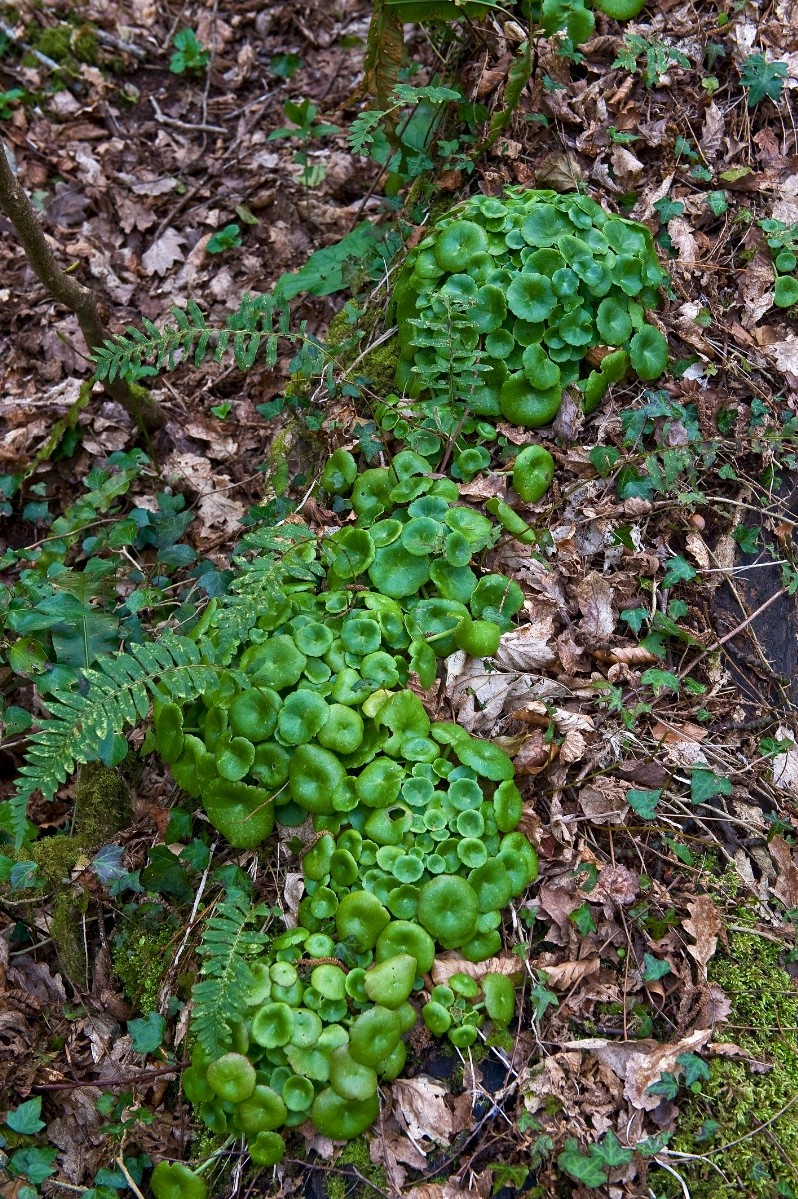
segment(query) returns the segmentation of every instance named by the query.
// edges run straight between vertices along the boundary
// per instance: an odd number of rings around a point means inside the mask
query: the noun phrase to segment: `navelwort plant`
[[[502,912],[537,876],[537,855],[519,826],[523,811],[511,761],[499,746],[475,739],[455,724],[431,721],[410,680],[432,687],[439,659],[457,651],[490,658],[524,601],[518,584],[490,570],[491,551],[503,530],[525,543],[535,535],[504,501],[490,502],[495,521],[460,503],[458,485],[447,475],[446,438],[474,414],[492,431],[498,417],[532,429],[554,418],[565,386],[578,385],[590,411],[630,364],[644,380],[659,376],[668,360],[665,338],[644,320],[664,278],[645,227],[608,215],[587,196],[513,191],[503,200],[477,196],[443,218],[407,259],[396,288],[401,385],[431,405],[430,437],[396,453],[390,465],[363,470],[345,448],[332,454],[318,482],[347,523],[321,538],[301,524],[252,531],[239,544],[230,591],[212,601],[187,636],[170,631],[120,653],[102,655],[48,699],[49,716],[32,737],[13,808],[15,834],[24,838],[26,800],[36,788],[49,798],[79,763],[98,759],[115,766],[128,755],[125,730],[153,717],[142,750],[159,752],[181,789],[200,801],[210,823],[234,848],[256,849],[275,827],[312,829],[311,841],[299,842],[304,888],[295,927],[265,943],[260,912],[228,900],[210,921],[200,949],[201,977],[193,990],[195,1047],[182,1087],[211,1131],[243,1135],[255,1165],[274,1165],[286,1152],[281,1130],[311,1120],[321,1134],[342,1140],[361,1134],[378,1116],[378,1085],[400,1074],[419,1007],[428,1030],[464,1050],[476,1040],[486,1019],[500,1032],[515,1014],[513,980],[489,972],[479,986],[463,975],[428,990],[426,980],[438,947],[482,963],[500,951]],[[284,300],[247,297],[222,331],[211,329],[194,303],[162,332],[150,322],[107,343],[97,358],[101,376],[232,352],[242,370],[252,365],[261,346],[273,363],[280,335],[300,342],[306,366],[319,350],[303,332],[291,334]],[[527,446],[517,455],[512,478],[521,499],[535,503],[553,480],[553,459],[542,447]],[[185,1167],[159,1164],[151,1180],[156,1199],[205,1196],[205,1182]],[[482,448],[459,448],[450,472],[468,479],[491,462]],[[604,347],[597,370],[582,369],[587,350]]]
[[[250,967],[246,957],[264,944],[262,934],[246,931],[249,914],[243,904],[230,902],[213,918],[203,943],[203,977],[194,990],[197,1045],[182,1086],[211,1130],[244,1134],[254,1164],[273,1165],[286,1149],[278,1130],[311,1120],[322,1134],[343,1140],[361,1133],[378,1115],[377,1083],[396,1077],[405,1061],[404,1036],[418,1019],[409,995],[420,990],[438,947],[458,950],[466,960],[485,961],[500,951],[501,910],[537,876],[537,854],[517,827],[523,811],[511,761],[496,745],[476,740],[454,724],[431,722],[419,697],[406,688],[411,671],[428,688],[436,676],[436,658],[460,649],[490,655],[524,599],[518,585],[479,566],[496,538],[492,521],[458,502],[458,486],[447,478],[431,479],[425,460],[407,450],[390,467],[361,472],[347,451],[336,452],[323,475],[322,487],[350,498],[358,522],[319,540],[297,525],[278,560],[273,532],[253,532],[242,541],[236,590],[217,610],[212,605],[191,638],[165,633],[161,640],[101,659],[78,686],[58,694],[40,731],[34,735],[21,791],[50,794],[77,762],[95,756],[119,763],[128,751],[122,730],[146,717],[152,700],[154,723],[144,749],[157,749],[181,788],[200,800],[211,823],[236,848],[254,848],[270,835],[276,820],[291,829],[311,820],[316,836],[302,857],[305,890],[297,929],[281,934]],[[468,995],[437,989],[422,1009],[428,1028],[465,1049],[486,1019],[503,1028],[515,1012],[512,981],[490,976]],[[175,1173],[162,1168],[152,1186],[165,1197]]]
[[[506,421],[533,429],[552,422],[559,410],[565,386],[575,386],[582,392],[585,411],[593,412],[613,382],[622,379],[630,366],[642,380],[654,380],[667,365],[667,341],[661,332],[646,321],[646,310],[658,306],[658,289],[666,280],[647,227],[607,213],[587,195],[511,189],[504,198],[476,196],[444,216],[409,255],[395,286],[394,299],[401,357],[395,382],[411,398],[405,407],[412,412],[414,400],[433,405],[444,428],[458,427],[467,434],[469,420]],[[588,352],[599,350],[599,369],[584,368]]]

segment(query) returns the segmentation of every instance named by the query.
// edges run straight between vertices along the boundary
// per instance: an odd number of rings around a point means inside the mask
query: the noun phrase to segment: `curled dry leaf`
[[[519,958],[511,954],[502,954],[479,963],[469,962],[460,955],[453,951],[436,956],[431,969],[431,975],[435,984],[446,984],[453,973],[462,973],[479,981],[487,974],[504,974],[510,976],[520,974],[523,968]]]
[[[554,988],[560,990],[568,990],[575,984],[589,977],[599,975],[601,964],[599,957],[595,957],[576,961],[570,961],[555,965],[539,965],[532,963],[534,967],[546,974],[549,984]]]
[[[564,1049],[591,1053],[603,1064],[608,1066],[624,1083],[624,1095],[635,1109],[653,1111],[659,1104],[661,1096],[648,1093],[648,1088],[667,1072],[675,1072],[677,1058],[684,1053],[697,1053],[708,1043],[712,1034],[711,1029],[697,1029],[678,1041],[668,1044],[661,1044],[649,1039],[632,1042],[613,1042],[600,1038],[595,1038],[566,1043]]]
[[[503,635],[494,658],[499,665],[507,669],[528,672],[551,664],[556,658],[556,652],[552,644],[554,637],[554,619],[549,613],[540,616],[533,622]]]
[[[687,905],[691,916],[682,921],[682,926],[695,943],[687,946],[688,951],[698,964],[703,978],[707,977],[706,965],[716,951],[718,939],[722,926],[720,915],[715,905],[709,896],[701,895]]]
[[[422,1074],[412,1079],[399,1079],[393,1085],[393,1094],[397,1116],[406,1128],[409,1136],[418,1147],[418,1142],[427,1139],[437,1144],[448,1145],[454,1132],[452,1114],[445,1102],[446,1090],[438,1083]]]
[[[690,532],[685,539],[685,545],[686,551],[693,559],[701,569],[706,570],[710,568],[711,564],[710,552],[702,536],[697,532]]]
[[[574,764],[580,761],[586,756],[587,750],[587,743],[582,733],[574,730],[570,730],[565,735],[563,742],[560,747],[560,760],[568,764]]]
[[[559,747],[555,742],[545,742],[543,732],[539,729],[535,729],[530,735],[523,738],[515,751],[507,750],[513,758],[516,774],[529,776],[540,773],[547,768],[559,752]]]
[[[513,718],[529,724],[533,724],[546,728],[553,719],[558,732],[565,733],[569,731],[593,732],[595,728],[592,718],[583,714],[560,708],[556,708],[552,711],[549,706],[539,701],[531,701],[522,708],[511,712]]]
[[[576,586],[576,599],[584,618],[579,623],[580,631],[588,644],[592,643],[605,644],[613,633],[616,621],[612,601],[612,589],[608,580],[593,570]]]
[[[658,660],[655,656],[642,646],[629,646],[627,647],[618,647],[608,652],[599,650],[592,651],[593,657],[602,662],[625,665],[642,665],[652,663]]]
[[[618,779],[603,777],[581,788],[578,795],[578,802],[584,814],[597,824],[620,824],[624,822],[628,809],[626,798],[627,786]]]
[[[782,836],[778,835],[772,838],[769,846],[770,854],[778,869],[778,874],[773,887],[773,892],[785,905],[789,910],[798,907],[798,865],[795,857],[790,847]]]

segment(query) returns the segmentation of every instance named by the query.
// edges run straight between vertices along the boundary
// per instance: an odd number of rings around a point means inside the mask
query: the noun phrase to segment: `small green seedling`
[[[206,68],[209,60],[209,52],[203,48],[195,32],[191,28],[178,31],[175,35],[173,40],[174,52],[171,57],[170,64],[170,71],[175,74],[198,72]]]
[[[230,249],[237,248],[243,244],[239,224],[231,223],[214,233],[206,244],[206,252],[210,254],[220,254]]]

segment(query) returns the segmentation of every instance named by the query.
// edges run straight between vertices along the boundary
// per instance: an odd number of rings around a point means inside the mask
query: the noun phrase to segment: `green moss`
[[[85,913],[84,896],[63,889],[56,897],[50,919],[50,931],[63,972],[75,987],[82,990],[88,986],[88,966],[82,928],[82,917]]]
[[[371,390],[381,399],[395,390],[395,379],[399,358],[399,348],[398,337],[394,336],[368,352],[358,365],[358,373],[368,377],[371,382]]]
[[[174,935],[174,928],[171,922],[164,920],[164,911],[160,906],[146,904],[137,909],[129,925],[115,936],[112,947],[113,970],[122,985],[125,996],[132,1005],[145,1016],[157,1009],[161,981],[170,961],[171,955],[165,952]]]
[[[129,792],[127,786],[119,772],[97,763],[91,763],[80,767],[76,792],[74,819],[74,835],[79,844],[88,852],[94,852],[103,844],[111,840],[128,822],[131,816]]]
[[[728,953],[719,954],[710,962],[709,979],[721,986],[733,1004],[725,1039],[733,1040],[754,1059],[772,1066],[767,1074],[754,1074],[744,1063],[718,1058],[710,1063],[711,1076],[698,1095],[692,1095],[682,1102],[672,1149],[702,1156],[708,1161],[675,1161],[694,1199],[718,1199],[741,1195],[769,1198],[793,1194],[796,1178],[794,1162],[798,1162],[798,1055],[798,995],[781,963],[781,947],[753,933],[730,933]],[[681,1194],[674,1181],[661,1174],[657,1178],[659,1192],[667,1196]],[[722,1169],[726,1183],[710,1162]]]
[[[389,1193],[387,1172],[382,1166],[376,1165],[371,1161],[369,1143],[363,1135],[349,1142],[335,1163],[336,1169],[347,1173],[328,1173],[326,1180],[326,1188],[330,1199],[371,1199],[375,1193]],[[371,1183],[372,1187],[365,1185],[359,1181],[357,1174]]]
[[[68,881],[82,851],[81,841],[76,836],[56,835],[32,843],[24,853],[38,864],[38,873],[48,890],[56,890]]]
[[[46,29],[29,31],[31,45],[40,52],[60,64],[73,66],[78,62],[96,66],[99,60],[98,42],[95,32],[88,26],[75,27],[67,23],[63,22]]]

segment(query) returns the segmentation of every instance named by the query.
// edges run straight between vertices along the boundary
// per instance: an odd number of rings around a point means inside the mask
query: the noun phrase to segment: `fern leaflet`
[[[247,959],[257,954],[266,945],[268,937],[251,927],[254,920],[262,921],[268,914],[268,909],[261,905],[251,908],[243,894],[237,893],[219,905],[207,923],[198,952],[203,961],[201,971],[203,978],[196,982],[192,990],[193,1010],[192,1023],[203,1051],[212,1060],[228,1051],[232,1046],[233,1026],[245,1012],[247,994],[255,980]]]
[[[173,322],[160,329],[150,319],[142,318],[145,332],[131,325],[123,333],[108,339],[95,350],[93,358],[98,379],[111,381],[146,365],[153,365],[156,372],[173,369],[178,361],[193,357],[194,366],[199,367],[213,348],[213,361],[219,362],[230,349],[239,369],[246,370],[252,367],[261,345],[265,345],[265,365],[270,368],[276,364],[279,336],[301,341],[305,334],[304,323],[297,334],[290,331],[288,305],[274,296],[256,296],[246,294],[237,310],[228,316],[224,328],[216,329],[208,325],[197,304],[189,299],[185,310],[175,306],[171,307]]]
[[[166,632],[159,641],[132,646],[130,651],[99,656],[92,667],[81,671],[80,680],[70,688],[57,691],[48,703],[49,717],[30,738],[25,763],[20,770],[16,793],[11,801],[14,834],[20,844],[24,835],[27,800],[37,789],[49,800],[78,765],[100,758],[108,764],[117,764],[126,756],[127,746],[120,733],[147,717],[151,698],[189,699],[218,684],[214,646],[207,638],[200,641]]]

